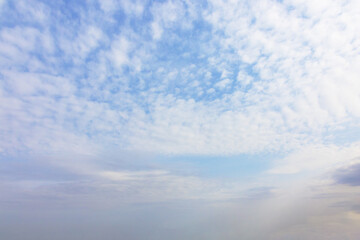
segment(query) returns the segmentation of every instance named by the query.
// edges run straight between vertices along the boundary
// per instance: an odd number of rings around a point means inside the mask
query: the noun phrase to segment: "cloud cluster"
[[[1,69],[2,127],[2,151],[14,148],[41,151],[36,145],[46,141],[56,149],[57,141],[75,144],[71,139],[78,138],[80,142],[85,142],[113,144],[120,148],[152,151],[162,153],[230,154],[290,150],[302,145],[323,142],[323,134],[330,135],[335,129],[356,127],[360,115],[358,103],[360,102],[357,65],[359,44],[356,1],[341,2],[331,1],[324,5],[318,5],[305,1],[291,1],[277,2],[261,0],[250,3],[210,1],[205,5],[195,5],[187,1],[157,3],[108,1],[99,3],[94,2],[87,6],[79,4],[59,5],[70,13],[57,11],[51,6],[40,2],[31,7],[20,1],[16,4],[4,3],[2,7],[7,10],[8,15],[17,13],[29,22],[6,22],[1,29]],[[61,140],[46,127],[49,123],[70,136],[68,140]],[[32,132],[36,129],[52,136],[35,136]],[[11,146],[6,145],[7,139],[13,139]]]
[[[262,0],[249,1],[213,0],[195,2],[186,0],[146,1],[115,0],[78,2],[12,1],[2,0],[0,4],[0,152],[1,204],[5,206],[45,206],[49,207],[78,206],[101,209],[133,203],[149,205],[165,201],[180,209],[188,202],[188,216],[207,216],[194,222],[210,231],[203,234],[183,222],[183,226],[200,239],[296,239],[298,235],[310,239],[341,239],[345,230],[349,239],[355,239],[359,226],[358,196],[359,166],[354,160],[359,157],[360,101],[360,54],[360,6],[358,1]],[[246,180],[240,179],[241,171],[232,179],[225,170],[220,177],[209,177],[210,173],[200,174],[201,164],[196,165],[196,159],[205,156],[237,157],[240,162],[252,155],[267,162]],[[161,229],[160,239],[171,238],[168,230]],[[223,159],[219,159],[213,168],[220,172]],[[166,158],[164,162],[156,162],[154,156]],[[132,239],[142,238],[130,230]],[[143,227],[151,225],[148,217]],[[144,154],[139,158],[128,153]],[[252,173],[249,165],[242,168]],[[192,161],[186,161],[184,156],[190,156]],[[205,209],[195,213],[191,209]],[[192,239],[186,235],[178,239]],[[150,215],[158,214],[149,209]],[[171,218],[164,212],[164,219]]]

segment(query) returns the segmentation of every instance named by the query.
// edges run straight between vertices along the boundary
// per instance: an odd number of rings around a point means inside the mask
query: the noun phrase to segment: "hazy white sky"
[[[259,0],[249,1],[191,0],[132,1],[128,0],[46,1],[37,0],[23,1],[1,0],[0,8],[0,239],[15,239],[207,239],[358,239],[360,229],[360,2],[355,0],[342,1],[338,0]]]

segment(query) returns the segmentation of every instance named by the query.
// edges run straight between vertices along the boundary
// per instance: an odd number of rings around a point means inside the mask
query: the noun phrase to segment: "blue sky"
[[[59,224],[69,231],[67,239],[78,239],[79,233],[90,238],[107,231],[109,239],[125,234],[127,239],[208,239],[302,239],[355,239],[360,233],[359,189],[360,125],[360,8],[358,1],[262,0],[248,1],[220,0],[192,1],[188,0],[140,1],[121,0],[53,1],[22,1],[0,0],[0,192],[0,215],[12,221],[0,221],[0,236],[9,239],[45,239],[53,233],[60,231]],[[86,222],[73,226],[65,220],[71,218]],[[40,227],[45,222],[51,230],[41,235]],[[165,227],[166,219],[176,217]],[[20,226],[22,233],[14,234]],[[19,217],[24,222],[15,224]]]

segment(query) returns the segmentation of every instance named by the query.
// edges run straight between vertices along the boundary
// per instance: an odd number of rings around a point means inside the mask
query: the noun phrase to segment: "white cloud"
[[[222,89],[226,88],[231,82],[231,80],[227,78],[225,79],[223,79],[215,84],[215,87]]]
[[[111,180],[120,181],[139,180],[143,180],[147,178],[159,177],[160,176],[168,175],[168,171],[158,170],[151,170],[147,171],[124,171],[120,172],[110,171],[105,171],[100,173],[100,176],[107,178]]]
[[[143,14],[145,6],[143,1],[122,1],[120,2],[127,15],[132,15],[132,14],[136,16],[136,17],[140,17]]]
[[[120,36],[119,37],[119,38],[114,41],[113,40],[109,54],[110,59],[111,59],[116,67],[119,68],[124,65],[130,62],[128,55],[132,48],[132,45],[130,41],[124,37]]]
[[[152,27],[153,37],[156,40],[160,39],[162,35],[163,31],[163,30],[159,23],[157,22],[153,22],[151,26]]]
[[[152,6],[151,11],[154,19],[151,24],[151,28],[154,40],[159,40],[162,36],[164,32],[174,26],[179,27],[182,29],[188,29],[192,27],[192,21],[197,17],[193,11],[193,6],[192,4],[179,1],[174,1],[170,0],[162,3],[156,3]]]
[[[246,87],[248,85],[253,81],[253,77],[250,76],[242,71],[239,71],[237,77],[237,81],[240,82],[240,83],[242,87]]]
[[[100,0],[99,3],[101,9],[106,12],[113,11],[118,8],[117,7],[118,5],[116,0]]]
[[[4,76],[8,86],[14,95],[17,95],[23,97],[31,95],[37,95],[60,96],[71,96],[75,90],[73,84],[67,79],[62,77],[58,77],[46,74],[26,73],[22,72],[8,71],[2,71],[3,76]]]
[[[312,7],[312,2],[285,1],[284,3],[260,0],[255,3],[209,1],[209,7],[203,13],[212,30],[210,40],[203,36],[199,37],[204,48],[196,49],[205,63],[171,64],[173,57],[169,55],[168,66],[157,58],[158,41],[150,42],[143,41],[144,30],[136,32],[127,24],[114,36],[105,32],[94,21],[86,20],[89,13],[81,12],[82,23],[71,29],[59,25],[59,32],[65,34],[57,36],[28,27],[2,28],[0,45],[1,63],[7,68],[11,66],[20,69],[25,66],[31,71],[50,71],[49,76],[2,69],[6,84],[1,87],[16,93],[19,100],[30,103],[38,102],[22,98],[39,93],[47,96],[46,101],[55,102],[51,97],[61,96],[70,98],[58,100],[59,108],[51,109],[62,127],[72,132],[77,124],[78,134],[89,140],[91,135],[101,136],[102,144],[117,144],[119,148],[140,149],[163,153],[230,154],[290,150],[321,142],[323,132],[342,127],[356,125],[360,116],[360,93],[358,62],[358,26],[352,19],[356,19],[355,2],[342,3],[336,2]],[[154,18],[144,29],[154,27],[153,38],[158,39],[174,29],[186,29],[198,16],[196,6],[187,2],[166,2],[153,4],[150,10]],[[124,8],[139,16],[145,11],[140,3],[124,2]],[[33,55],[39,44],[45,46],[43,50],[46,61]],[[101,5],[104,10],[118,7],[117,2],[105,3]],[[56,50],[64,51],[63,63],[53,55]],[[22,116],[35,121],[23,105]],[[58,67],[74,62],[75,66],[67,71]],[[129,75],[119,74],[124,66],[129,67]],[[136,85],[141,89],[131,93],[130,85]],[[92,52],[95,56],[88,62],[83,62]],[[175,56],[189,57],[190,51]],[[218,72],[220,81],[212,82]],[[5,100],[11,102],[15,101],[13,96]],[[233,83],[234,89],[228,87]]]
[[[125,12],[125,14],[129,16],[134,15],[139,18],[143,13],[144,9],[144,1],[134,1],[124,0],[120,1],[116,0],[98,0],[99,4],[102,11],[103,11],[107,14],[109,13],[113,14],[117,11],[121,10]]]
[[[360,143],[356,142],[349,146],[345,146],[341,147],[334,145],[314,145],[306,146],[286,156],[286,157],[275,162],[276,166],[269,170],[269,173],[274,174],[293,174],[300,173],[306,171],[313,171],[318,173],[321,172],[325,173],[330,172],[342,165],[346,165],[350,163],[360,155],[359,149]]]
[[[1,32],[1,39],[4,41],[14,45],[15,46],[24,51],[33,51],[36,43],[36,38],[38,34],[39,36],[39,32],[37,29],[28,27],[29,28],[23,28],[17,27],[15,28],[11,28],[3,29]]]
[[[49,8],[46,7],[43,3],[36,1],[29,5],[27,1],[19,0],[20,1],[16,1],[15,6],[17,11],[21,14],[24,21],[32,22],[36,22],[39,24],[44,25],[42,24],[47,24],[46,20],[48,20],[49,14],[50,13]]]

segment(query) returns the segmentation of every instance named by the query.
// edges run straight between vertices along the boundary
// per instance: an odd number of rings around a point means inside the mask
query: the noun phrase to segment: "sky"
[[[82,0],[76,1],[0,0],[0,238],[12,240],[79,239],[129,240],[174,239],[202,240],[269,239],[275,240],[316,239],[359,239],[360,232],[360,2],[356,0],[252,0]]]

